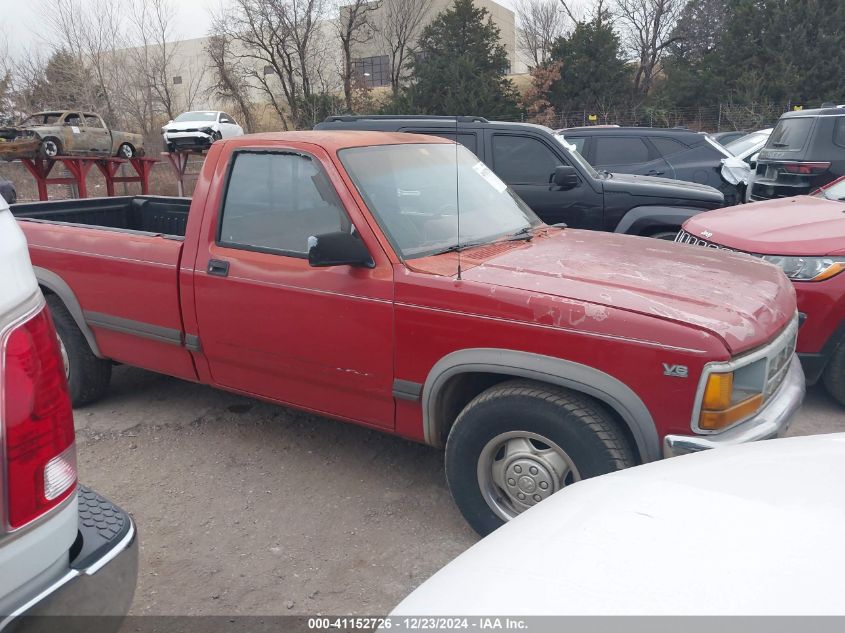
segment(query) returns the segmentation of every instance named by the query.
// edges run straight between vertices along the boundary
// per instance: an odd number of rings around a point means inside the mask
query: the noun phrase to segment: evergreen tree
[[[418,44],[418,54],[412,65],[414,80],[405,93],[411,111],[434,115],[475,115],[498,118],[519,116],[516,91],[513,85],[505,76],[509,65],[507,52],[500,40],[499,30],[492,21],[487,10],[475,7],[471,0],[456,0],[452,6],[438,15],[422,32]]]
[[[631,89],[631,72],[622,56],[619,39],[606,16],[598,16],[588,22],[580,22],[569,36],[559,38],[552,48],[551,62],[560,64],[560,78],[551,85],[549,99],[559,113],[585,108],[593,109],[599,112],[607,112],[627,100]]]

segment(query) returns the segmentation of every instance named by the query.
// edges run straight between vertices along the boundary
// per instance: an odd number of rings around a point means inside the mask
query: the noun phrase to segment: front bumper
[[[709,435],[667,435],[663,442],[663,457],[671,457],[708,449],[780,437],[787,431],[793,414],[799,409],[805,394],[805,380],[800,361],[793,355],[787,375],[778,389],[765,406],[753,417],[723,432]]]
[[[180,132],[175,131],[163,133],[163,136],[166,143],[173,145],[178,148],[207,148],[215,141],[214,137],[210,134],[198,131],[190,131],[192,132],[182,131]]]
[[[69,553],[70,566],[61,576],[5,616],[0,616],[0,630],[4,633],[31,633],[60,630],[67,631],[85,630],[100,633],[118,630],[133,598],[137,580],[138,564],[138,547],[137,534],[133,521],[126,512],[81,484],[78,489],[79,527],[77,538]]]

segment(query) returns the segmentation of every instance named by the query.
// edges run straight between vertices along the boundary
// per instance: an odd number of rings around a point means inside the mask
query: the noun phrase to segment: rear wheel
[[[117,154],[118,157],[126,159],[132,159],[135,155],[135,150],[132,145],[127,143],[123,143],[119,148]]]
[[[496,385],[476,397],[460,414],[449,434],[446,450],[446,475],[453,498],[467,521],[480,535],[486,535],[510,519],[576,481],[628,467],[636,463],[634,453],[625,436],[610,413],[598,402],[587,396],[558,387],[524,380],[515,380]]]
[[[825,386],[830,395],[840,403],[845,406],[845,341],[839,345],[839,346],[830,359],[824,371],[822,378]]]
[[[72,403],[76,407],[93,402],[102,397],[108,390],[111,374],[111,362],[96,357],[91,350],[83,334],[65,305],[57,295],[47,295],[47,303],[57,331],[61,354],[64,362]]]

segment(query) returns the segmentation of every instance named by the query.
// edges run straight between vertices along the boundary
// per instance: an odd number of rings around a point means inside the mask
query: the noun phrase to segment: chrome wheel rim
[[[123,145],[121,150],[124,157],[128,159],[133,157],[133,153],[131,148],[127,145]]]
[[[542,435],[525,431],[513,431],[498,435],[489,441],[482,450],[478,461],[477,476],[482,496],[497,516],[507,521],[547,498],[564,487],[581,479],[580,475],[573,461],[561,447]]]
[[[58,148],[55,142],[49,140],[44,142],[44,152],[46,156],[51,157],[55,157],[58,153]]]

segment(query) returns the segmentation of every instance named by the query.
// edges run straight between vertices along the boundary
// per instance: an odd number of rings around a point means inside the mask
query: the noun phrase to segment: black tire
[[[842,405],[845,406],[845,341],[838,346],[838,347],[831,357],[823,373],[822,378],[826,389],[830,395]]]
[[[64,303],[55,295],[47,295],[47,302],[61,343],[67,356],[68,366],[68,381],[72,404],[76,407],[91,403],[102,397],[108,390],[112,366],[110,361],[98,358],[92,352],[85,338]]]
[[[164,151],[168,153],[173,153],[177,151],[176,147],[173,143],[169,142],[165,142],[164,145]]]
[[[650,235],[649,237],[656,239],[658,239],[670,241],[674,241],[678,233],[678,229],[674,231],[661,231]]]
[[[635,454],[624,434],[612,416],[601,403],[585,395],[559,387],[526,380],[512,380],[492,387],[473,399],[459,415],[449,434],[446,447],[446,477],[454,500],[468,523],[483,537],[502,525],[506,521],[485,498],[479,473],[479,467],[487,446],[504,433],[525,432],[549,440],[565,451],[577,471],[577,479],[584,479],[633,466],[636,462]],[[563,485],[571,482],[566,478]]]
[[[129,159],[134,158],[136,154],[134,147],[128,143],[122,143],[118,149],[116,156],[120,158]]]
[[[219,131],[214,131],[212,134],[212,143],[214,142],[222,139],[222,133]]]
[[[45,137],[42,141],[39,150],[39,155],[43,158],[47,158],[51,159],[63,155],[64,151],[63,145],[59,139],[55,137]]]

